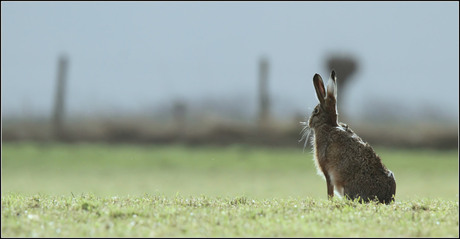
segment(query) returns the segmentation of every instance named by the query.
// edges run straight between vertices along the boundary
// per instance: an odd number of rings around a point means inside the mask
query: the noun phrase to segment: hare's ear
[[[325,99],[326,95],[326,93],[325,89],[324,84],[320,75],[319,74],[315,74],[313,78],[313,81],[317,96],[320,102],[320,104],[324,104]]]
[[[336,75],[334,70],[332,70],[331,75],[328,81],[327,88],[327,97],[328,99],[332,99],[332,97],[335,101],[337,97],[337,90]]]

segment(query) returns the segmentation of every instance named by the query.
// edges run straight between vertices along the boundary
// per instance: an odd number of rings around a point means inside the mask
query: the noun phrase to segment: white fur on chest
[[[315,137],[313,136],[312,140],[313,152],[313,160],[315,164],[315,166],[317,170],[317,174],[325,179],[325,178],[320,165],[318,156],[317,156],[319,152],[317,152],[316,141]]]

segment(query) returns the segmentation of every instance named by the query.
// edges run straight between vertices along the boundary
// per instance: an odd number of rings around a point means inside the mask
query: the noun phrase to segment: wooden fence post
[[[270,105],[268,87],[268,77],[269,65],[268,60],[264,57],[260,59],[259,64],[259,99],[259,108],[258,125],[260,129],[263,129],[267,127],[269,123],[269,113],[270,115],[269,109]]]
[[[54,106],[54,109],[52,117],[53,129],[53,133],[56,140],[62,140],[64,136],[64,129],[63,120],[64,116],[65,106],[66,90],[65,92],[66,83],[68,60],[65,55],[61,55],[58,60],[58,68],[56,86]]]
[[[179,141],[181,141],[185,139],[186,125],[186,104],[184,101],[180,100],[176,100],[173,105],[173,116],[175,124],[175,130],[176,136]]]

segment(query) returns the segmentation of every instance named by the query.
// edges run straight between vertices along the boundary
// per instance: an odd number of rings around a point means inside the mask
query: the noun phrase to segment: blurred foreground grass
[[[184,197],[180,195],[169,197],[158,195],[128,196],[114,197],[106,196],[100,197],[89,194],[74,196],[59,196],[41,195],[25,196],[21,194],[10,193],[2,196],[2,237],[176,237],[387,237],[458,237],[458,201],[438,199],[419,199],[407,201],[398,201],[389,205],[379,204],[362,204],[352,201],[335,199],[331,201],[324,199],[301,198],[255,199],[244,197],[224,197],[192,196]]]
[[[300,143],[298,148],[272,148],[237,145],[225,147],[189,147],[180,145],[162,146],[152,145],[148,146],[99,144],[3,143],[2,148],[2,194],[11,192],[31,194],[40,193],[62,195],[93,193],[97,195],[142,195],[146,193],[173,196],[177,193],[188,196],[246,196],[258,198],[308,197],[326,199],[326,183],[316,172],[310,151],[303,152]],[[458,199],[458,151],[409,150],[376,148],[376,152],[380,155],[385,165],[395,173],[397,185],[396,200],[403,200],[419,198],[428,198]]]

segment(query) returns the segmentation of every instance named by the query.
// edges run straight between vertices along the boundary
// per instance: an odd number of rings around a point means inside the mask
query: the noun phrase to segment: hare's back
[[[331,147],[329,147],[328,155],[334,165],[333,167],[342,174],[350,174],[346,176],[354,177],[353,178],[359,175],[379,175],[386,176],[388,173],[380,158],[369,144],[365,142],[357,135],[351,131],[338,130],[332,137]]]

